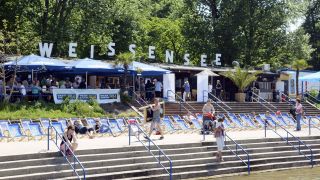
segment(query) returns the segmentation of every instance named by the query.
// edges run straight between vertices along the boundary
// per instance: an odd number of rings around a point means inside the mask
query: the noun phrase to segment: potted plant
[[[244,92],[245,88],[249,86],[251,83],[257,79],[257,75],[261,73],[260,71],[250,72],[247,70],[243,70],[239,67],[237,67],[233,70],[230,70],[226,72],[220,74],[230,79],[238,88],[238,93],[235,94],[235,97],[236,101],[241,102],[245,102],[245,98],[246,94]]]

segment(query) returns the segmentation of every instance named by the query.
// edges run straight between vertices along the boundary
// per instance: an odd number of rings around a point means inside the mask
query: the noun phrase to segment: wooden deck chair
[[[27,136],[24,134],[23,133],[21,129],[20,123],[16,123],[12,124],[8,124],[10,136],[12,139],[13,141],[16,138],[20,139],[20,141],[24,140]]]
[[[87,125],[91,128],[95,129],[95,127],[96,123],[94,118],[88,117],[84,119]]]
[[[281,126],[287,126],[290,124],[287,124],[285,120],[284,120],[282,116],[279,116],[273,113],[270,114],[272,118],[278,122]]]
[[[257,122],[258,123],[260,127],[264,127],[264,122],[261,118],[260,115],[258,119],[256,118],[257,116],[252,115],[254,114],[249,113],[248,116],[253,122]]]
[[[275,126],[276,125],[275,122],[270,116],[268,118],[265,114],[261,113],[263,114],[259,114],[257,117],[256,115],[256,119],[258,119],[264,123],[265,123],[264,120],[267,120],[268,124],[272,126]]]
[[[48,133],[44,133],[43,130],[43,129],[40,123],[38,122],[32,122],[28,124],[28,126],[30,130],[30,137],[35,140],[36,140],[37,136],[39,139],[40,140],[44,139],[47,135],[46,134]]]
[[[183,119],[179,119],[175,120],[175,121],[182,131],[185,131],[187,134],[187,132],[191,132],[191,133],[195,132],[194,129],[191,128],[187,122]]]
[[[224,114],[220,114],[219,113],[218,118],[219,116],[225,118],[224,124],[226,128],[235,128],[235,126],[233,123],[232,125],[230,121],[232,121]]]
[[[242,118],[242,121],[247,123],[250,127],[255,128],[256,128],[256,126],[249,117],[248,117],[244,114],[240,113],[239,116],[241,120]]]
[[[50,118],[40,118],[39,121],[40,119],[40,123],[43,129],[44,134],[47,134],[48,128],[50,126],[51,122]]]
[[[24,133],[24,134],[28,136],[28,141],[31,137],[31,134],[29,124],[33,122],[32,121],[31,119],[20,119],[21,126]]]
[[[118,123],[123,132],[127,132],[128,128],[127,127],[127,123],[125,119],[126,118],[116,118],[116,120]],[[138,120],[135,121],[138,122]]]
[[[68,119],[66,118],[59,118],[57,121],[61,123],[63,129],[66,130],[69,125]]]
[[[241,121],[237,118],[235,114],[231,113],[228,113],[229,119],[240,128],[245,128],[245,127]]]
[[[163,117],[163,119],[162,123],[164,124],[166,132],[170,133],[179,132],[177,133],[181,132],[181,128],[180,130],[179,127],[175,126],[172,122],[168,116],[164,116],[166,117]]]
[[[0,125],[0,142],[4,141],[3,140],[8,138],[9,137],[5,136],[4,131],[3,133],[2,129]]]
[[[112,128],[110,128],[109,120],[107,119],[109,118],[104,117],[100,118],[100,122],[101,124],[106,126],[109,127],[109,130],[111,130],[105,133],[102,134],[109,134],[113,136],[113,137],[117,137],[116,136],[113,132]]]
[[[292,116],[287,113],[282,113],[282,116],[286,122],[287,120],[291,125],[295,125],[296,124],[294,118]]]
[[[2,131],[2,135],[6,137],[7,138],[7,142],[10,142],[8,141],[12,140],[10,135],[9,128],[10,121],[6,120],[0,120],[0,127]]]
[[[65,130],[62,125],[61,122],[51,122],[51,124],[57,131],[61,136],[63,134]]]
[[[108,119],[109,126],[114,134],[119,134],[119,135],[123,133],[122,128],[121,130],[120,126],[116,120],[117,119],[111,118]]]

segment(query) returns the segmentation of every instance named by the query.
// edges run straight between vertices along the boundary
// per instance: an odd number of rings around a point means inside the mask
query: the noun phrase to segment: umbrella
[[[172,72],[171,71],[147,64],[135,61],[134,61],[129,65],[128,70],[132,73],[130,74],[138,75],[136,74],[141,73],[142,76],[157,76],[165,74]]]
[[[84,58],[86,59],[81,59],[73,61],[67,65],[72,68],[74,72],[79,72],[98,73],[105,73],[118,74],[122,74],[123,72],[121,69],[117,68],[116,69],[112,63],[110,63],[98,60],[88,59],[90,58]]]
[[[206,69],[202,71],[199,73],[195,75],[197,76],[202,75],[213,76],[215,77],[219,76],[219,75],[215,73],[208,69]]]
[[[45,70],[60,70],[65,69],[68,65],[62,61],[56,59],[52,59],[43,57],[37,55],[31,54],[32,55],[25,56],[21,58],[16,61],[11,61],[4,64],[5,68],[8,69],[9,69],[16,66],[17,64],[18,68],[19,69],[24,69],[27,71],[40,69]]]

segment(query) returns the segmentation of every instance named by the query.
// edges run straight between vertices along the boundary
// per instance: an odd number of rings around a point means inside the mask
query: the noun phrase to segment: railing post
[[[308,118],[309,128],[309,137],[311,134],[311,117]]]
[[[179,100],[180,104],[179,109],[181,115],[182,103],[182,99],[180,97],[180,102]]]
[[[265,131],[265,139],[266,137],[267,129],[267,125],[266,121],[268,120],[265,119],[264,125],[265,123],[264,127]]]
[[[248,168],[248,173],[250,176],[250,158],[248,154],[247,156],[248,162],[247,160]]]
[[[299,142],[299,154],[300,152],[300,140]]]
[[[160,165],[160,149],[159,151],[159,159],[158,160]]]
[[[150,141],[151,141],[149,137],[148,140],[148,149],[150,153]]]
[[[74,164],[73,168],[74,166],[74,173],[76,170],[76,165],[75,154],[73,157]]]
[[[170,160],[170,180],[172,180],[172,162]]]
[[[50,124],[48,127],[48,132],[47,145],[47,149],[49,152],[50,148]]]
[[[129,127],[128,131],[129,139],[129,147],[131,144],[131,125],[129,123],[128,127]]]

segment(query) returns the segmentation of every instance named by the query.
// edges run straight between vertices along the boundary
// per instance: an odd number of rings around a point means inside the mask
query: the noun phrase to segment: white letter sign
[[[93,59],[94,57],[94,45],[91,45],[90,58]]]
[[[50,58],[53,46],[53,43],[50,43],[49,47],[48,44],[49,43],[44,43],[44,45],[41,44],[43,43],[39,43],[39,48],[41,57],[42,56],[43,57],[47,56],[46,57]]]
[[[207,55],[201,55],[201,65],[202,67],[206,67],[207,66],[206,61]]]
[[[69,43],[69,57],[77,57],[77,54],[75,52],[75,48],[77,47],[77,43]]]
[[[190,61],[189,58],[190,54],[185,54],[184,57],[184,65],[189,65]]]
[[[216,58],[215,63],[216,65],[221,66],[221,60],[220,62],[221,54],[216,54]]]
[[[136,52],[135,50],[136,46],[135,44],[130,44],[129,46],[129,50],[133,55],[134,57]]]
[[[166,55],[165,60],[167,64],[170,60],[170,63],[173,63],[173,53],[175,52],[167,50],[166,51]]]
[[[155,47],[153,46],[149,46],[149,54],[148,58],[151,59],[155,59],[154,50],[155,52]]]
[[[108,49],[111,51],[108,52],[108,56],[114,56],[115,54],[115,49],[113,48],[115,45],[115,43],[111,42],[113,43],[109,43],[108,45]]]

